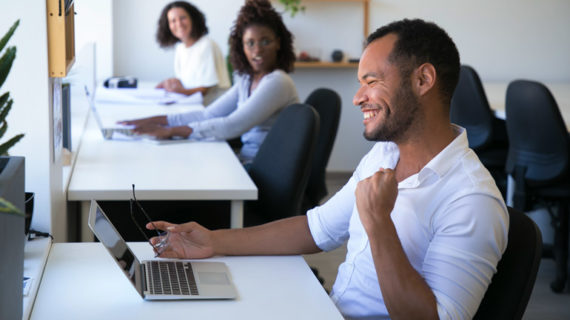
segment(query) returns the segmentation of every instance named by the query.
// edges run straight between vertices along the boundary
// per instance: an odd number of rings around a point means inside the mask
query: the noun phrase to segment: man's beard
[[[364,131],[364,137],[370,141],[389,141],[398,142],[403,138],[415,120],[419,109],[419,101],[411,89],[411,85],[408,81],[407,83],[402,83],[391,102],[393,114],[389,108],[384,108],[385,112],[385,120],[370,132]]]

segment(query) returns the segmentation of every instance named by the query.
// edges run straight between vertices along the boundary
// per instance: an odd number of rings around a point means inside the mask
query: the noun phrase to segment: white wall
[[[500,81],[505,82],[521,77],[547,82],[570,81],[570,38],[566,35],[570,29],[570,0],[502,0],[460,1],[438,0],[427,1],[417,0],[370,0],[370,31],[374,31],[377,27],[398,19],[419,17],[436,22],[447,30],[458,46],[463,63],[469,64],[477,69],[483,81]],[[169,0],[115,0],[114,4],[114,75],[132,75],[144,80],[158,80],[172,75],[173,52],[159,49],[154,39],[157,19],[161,9]],[[333,49],[342,49],[349,57],[359,57],[364,36],[362,30],[362,3],[338,2],[320,3],[306,2],[306,12],[291,18],[286,14],[283,19],[296,37],[295,43],[297,50],[319,50],[322,60],[328,60]],[[351,171],[371,145],[362,138],[361,114],[352,105],[352,97],[356,89],[356,69],[328,70],[301,69],[292,74],[302,100],[314,89],[325,86],[338,91],[342,98],[343,107],[340,128],[328,168],[329,171]],[[227,38],[230,28],[243,1],[227,0],[197,0],[191,1],[205,13],[211,37],[218,42],[223,52],[227,55]]]
[[[515,78],[524,77],[546,82],[570,81],[570,38],[568,34],[570,27],[570,0],[511,0],[455,1],[441,0],[433,1],[411,0],[402,1],[394,0],[385,0],[379,1],[371,0],[371,26],[377,27],[389,21],[405,17],[419,17],[436,22],[447,31],[456,43],[460,52],[462,62],[472,65],[480,74],[483,81],[509,81]]]
[[[113,75],[113,16],[112,12],[113,4],[113,0],[80,0],[75,2],[75,29],[76,53],[78,53],[87,46],[91,46],[93,42],[97,43],[96,50],[96,77],[98,83]]]
[[[173,49],[161,49],[156,42],[155,37],[159,16],[164,6],[172,1],[169,0],[114,0],[113,5],[114,16],[113,20],[114,26],[113,30],[114,40],[114,75],[133,75],[142,80],[159,80],[173,76],[173,65],[174,53]],[[227,41],[230,28],[243,2],[234,0],[216,1],[197,0],[191,2],[201,10],[206,16],[206,23],[209,29],[209,36],[215,39],[225,56],[227,53]]]
[[[35,192],[35,208],[32,226],[36,230],[58,234],[62,234],[57,225],[52,224],[52,220],[61,215],[65,215],[65,197],[63,192],[61,166],[60,157],[54,157],[53,149],[52,110],[51,95],[53,83],[48,77],[46,15],[45,0],[31,0],[27,1],[10,1],[1,5],[0,16],[0,34],[4,34],[16,19],[20,19],[20,25],[8,45],[17,47],[16,59],[7,80],[0,90],[2,92],[10,91],[14,104],[8,118],[9,128],[5,137],[11,137],[18,133],[25,133],[25,137],[10,151],[11,155],[25,156],[26,165],[26,191]]]

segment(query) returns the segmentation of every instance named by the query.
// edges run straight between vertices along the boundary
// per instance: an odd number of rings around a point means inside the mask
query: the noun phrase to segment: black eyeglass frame
[[[130,201],[130,215],[131,219],[137,228],[143,236],[149,243],[153,248],[157,256],[161,254],[167,246],[168,238],[168,232],[160,232],[140,203],[136,198],[135,191],[135,186],[133,183],[132,187],[133,193],[133,197]],[[152,225],[157,236],[161,240],[156,245],[152,243],[150,239],[146,234],[144,230],[137,221],[135,217],[133,205],[134,203],[142,213],[148,223]]]

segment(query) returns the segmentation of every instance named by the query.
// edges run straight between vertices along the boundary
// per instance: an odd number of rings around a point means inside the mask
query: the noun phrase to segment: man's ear
[[[414,72],[414,78],[413,80],[414,88],[418,96],[423,96],[432,89],[435,85],[437,75],[435,68],[432,64],[428,63],[424,63],[417,68]]]

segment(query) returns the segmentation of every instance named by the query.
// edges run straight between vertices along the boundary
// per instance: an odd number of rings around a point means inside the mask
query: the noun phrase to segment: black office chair
[[[341,108],[341,97],[334,91],[323,87],[312,92],[306,100],[305,103],[312,106],[316,110],[319,115],[320,121],[320,125],[309,177],[302,205],[304,212],[318,205],[323,198],[328,194],[325,181],[326,169],[337,133],[340,118]]]
[[[256,225],[295,215],[300,214],[301,204],[307,183],[319,125],[319,116],[311,106],[304,104],[293,104],[282,111],[262,144],[256,156],[248,169],[248,173],[258,188],[258,201],[246,201],[244,211],[244,226]]]
[[[570,199],[570,137],[557,105],[550,91],[541,83],[523,80],[518,80],[510,83],[507,89],[506,105],[507,128],[509,140],[509,149],[506,166],[506,170],[515,180],[515,188],[513,198],[513,207],[524,212],[534,208],[546,207],[550,215],[555,234],[554,244],[552,248],[545,247],[545,256],[553,256],[556,262],[556,278],[551,284],[552,291],[561,292],[565,286],[568,270],[568,215]],[[556,212],[552,207],[559,207]]]
[[[541,258],[542,244],[542,239],[540,231],[534,222],[521,211],[508,207],[510,222],[507,247],[497,267],[497,271],[492,280],[473,319],[521,319],[524,313],[534,286]]]
[[[450,118],[452,122],[466,128],[470,148],[474,150],[484,165],[490,172],[504,197],[506,193],[506,174],[504,169],[506,161],[508,149],[508,142],[505,121],[494,116],[493,112],[490,107],[481,82],[477,72],[471,67],[467,65],[462,65],[458,84],[455,90],[451,101]]]

